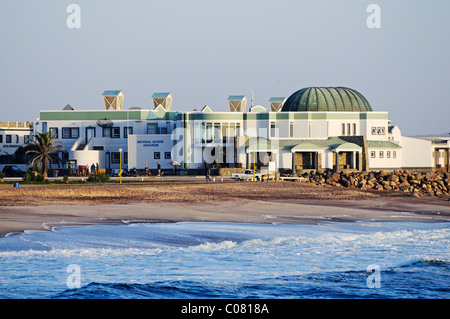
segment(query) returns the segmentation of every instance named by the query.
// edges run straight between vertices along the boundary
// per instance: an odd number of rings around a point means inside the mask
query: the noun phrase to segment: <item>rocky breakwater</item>
[[[340,187],[353,187],[363,189],[397,191],[406,193],[416,197],[427,196],[450,197],[450,174],[441,172],[418,172],[406,170],[400,170],[392,172],[381,171],[371,172],[347,172],[343,171],[339,173],[332,171],[319,172],[313,171],[301,174],[289,174],[288,177],[303,177],[302,181],[314,184],[318,186],[325,186],[330,185]]]

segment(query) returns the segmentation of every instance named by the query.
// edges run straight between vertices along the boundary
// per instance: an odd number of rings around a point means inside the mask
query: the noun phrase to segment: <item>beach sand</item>
[[[450,221],[450,203],[447,198],[426,197],[422,198],[415,198],[400,192],[363,190],[351,188],[329,187],[319,187],[296,182],[260,183],[244,182],[228,183],[151,183],[132,184],[38,185],[28,186],[22,185],[18,188],[2,185],[0,189],[0,235],[21,232],[25,230],[49,230],[53,227],[93,224],[111,224],[137,222],[167,222],[190,221],[264,223],[316,223],[322,221],[412,221],[429,222]]]

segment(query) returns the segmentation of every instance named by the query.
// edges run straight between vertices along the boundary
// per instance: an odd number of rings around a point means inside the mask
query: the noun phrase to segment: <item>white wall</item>
[[[419,139],[408,137],[401,137],[400,145],[402,146],[402,168],[430,168],[434,167],[434,164],[432,156],[432,151],[433,149],[431,141]]]
[[[158,161],[163,169],[172,169],[174,166],[168,165],[172,160],[172,158],[165,159],[165,152],[171,152],[173,147],[173,142],[170,134],[159,135],[155,134],[135,135],[133,134],[128,136],[128,167],[131,168],[144,169],[147,167],[150,169],[157,169],[157,163]],[[155,153],[160,152],[160,159],[155,158]]]
[[[398,169],[402,168],[402,149],[398,148],[388,148],[384,149],[380,148],[368,148],[368,152],[369,168],[370,170],[385,169]],[[375,157],[372,157],[372,152],[375,152]],[[380,156],[382,152],[382,157]]]

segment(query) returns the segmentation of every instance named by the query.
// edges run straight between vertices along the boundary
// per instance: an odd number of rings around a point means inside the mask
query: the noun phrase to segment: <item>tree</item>
[[[33,156],[28,164],[33,166],[40,165],[42,173],[45,178],[48,176],[47,172],[53,158],[54,158],[60,161],[59,157],[57,155],[58,152],[63,150],[61,142],[53,140],[57,137],[56,136],[50,137],[49,132],[45,133],[39,133],[34,135],[34,139],[29,146],[29,148],[26,152],[26,154],[32,154]]]

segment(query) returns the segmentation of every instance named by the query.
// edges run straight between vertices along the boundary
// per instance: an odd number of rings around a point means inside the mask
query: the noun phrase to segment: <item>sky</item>
[[[450,40],[450,0],[419,1],[415,0],[226,0],[94,0],[0,0],[0,95],[0,121],[19,121],[36,120],[40,110],[59,110],[69,103],[75,110],[104,109],[102,94],[104,90],[119,89],[125,93],[124,109],[132,107],[153,108],[151,96],[155,92],[171,92],[174,98],[171,110],[190,111],[209,105],[213,111],[228,111],[227,99],[229,95],[246,95],[250,106],[253,91],[253,104],[269,108],[269,97],[288,96],[302,88],[312,86],[341,86],[353,88],[366,97],[375,111],[387,111],[392,124],[400,127],[403,135],[434,135],[450,133]],[[79,28],[69,28],[67,22],[74,12],[66,9],[72,3],[80,7]],[[368,28],[367,20],[373,21],[373,11],[366,12],[370,4],[378,4],[380,28]]]

